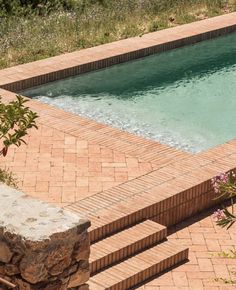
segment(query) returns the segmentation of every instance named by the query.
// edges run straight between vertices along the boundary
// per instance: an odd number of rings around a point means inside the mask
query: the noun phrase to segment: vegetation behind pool
[[[0,0],[0,68],[3,68],[41,59],[76,50],[110,42],[117,40],[144,34],[165,28],[174,26],[234,11],[236,7],[236,0],[158,0],[122,0],[118,1],[112,0],[52,0],[54,1],[40,0],[35,1],[31,0],[24,1],[20,0],[9,1]]]

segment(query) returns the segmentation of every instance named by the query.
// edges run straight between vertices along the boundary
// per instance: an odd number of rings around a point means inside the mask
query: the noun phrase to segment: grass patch
[[[8,169],[0,169],[0,182],[4,183],[9,186],[17,189],[18,187],[18,181],[14,174]]]
[[[228,251],[223,251],[219,253],[218,254],[219,257],[232,259],[236,259],[236,249],[234,248],[232,249],[231,249]]]
[[[16,9],[11,13],[6,14],[1,17],[0,26],[0,68],[4,68],[68,52],[134,36],[140,36],[146,33],[186,23],[229,12],[235,11],[236,7],[236,0],[129,0],[74,0],[65,8],[65,0],[63,6],[57,4],[54,8],[46,5],[39,5],[33,8],[28,6],[23,9]]]
[[[236,280],[224,278],[216,278],[215,281],[217,282],[221,282],[225,284],[227,284],[236,285]],[[234,274],[235,276],[235,273]]]
[[[234,248],[227,251],[223,251],[219,253],[218,252],[218,256],[226,259],[236,259],[236,249]],[[236,272],[231,272],[232,276],[235,277],[235,280],[234,278],[230,279],[224,278],[215,278],[216,283],[217,282],[221,282],[225,284],[236,285],[236,276]]]

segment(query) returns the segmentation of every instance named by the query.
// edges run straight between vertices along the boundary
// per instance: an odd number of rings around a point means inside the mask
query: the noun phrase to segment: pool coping
[[[190,23],[142,35],[143,36],[125,39],[73,52],[60,55],[45,59],[0,70],[0,88],[16,92],[35,86],[77,75],[108,67],[117,64],[144,57],[150,55],[202,41],[226,34],[231,32],[236,31],[236,12],[231,13]]]

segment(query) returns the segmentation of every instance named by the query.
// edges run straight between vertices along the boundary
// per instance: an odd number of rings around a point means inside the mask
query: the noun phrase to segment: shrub
[[[49,0],[51,1],[45,0],[10,0],[12,1],[6,0],[0,0],[0,16],[9,15],[21,15],[21,14],[25,15],[30,13],[42,14],[46,14],[54,10],[62,9],[69,10],[76,6],[77,1],[75,0]]]
[[[225,207],[223,205],[223,209],[218,209],[218,210],[214,212],[213,216],[216,221],[217,225],[218,225],[222,227],[227,227],[228,230],[236,221],[236,216],[234,213],[234,200],[233,200],[236,195],[236,176],[233,170],[228,173],[222,173],[218,175],[212,179],[212,183],[214,190],[217,195],[216,199],[230,199],[231,205],[231,212]]]
[[[5,184],[14,188],[18,188],[17,183],[18,183],[17,179],[12,172],[8,169],[1,169],[0,167],[0,182],[5,183]]]
[[[31,111],[25,104],[27,100],[20,96],[16,96],[16,100],[12,101],[8,104],[3,104],[5,103],[0,102],[0,140],[2,140],[2,144],[0,150],[0,155],[6,156],[8,149],[11,145],[15,145],[19,147],[22,143],[26,143],[23,138],[25,136],[28,134],[28,129],[33,128],[37,128],[35,120],[38,117],[36,113]]]
[[[12,101],[8,104],[2,103],[0,98],[0,139],[2,142],[0,149],[0,155],[6,156],[8,149],[11,145],[15,145],[19,147],[22,143],[26,143],[23,138],[28,134],[28,129],[33,128],[37,128],[35,121],[38,116],[27,107],[26,108],[25,104],[27,100],[20,96],[16,96],[16,100]],[[13,173],[8,169],[0,169],[0,181],[12,187],[17,188],[17,180]]]

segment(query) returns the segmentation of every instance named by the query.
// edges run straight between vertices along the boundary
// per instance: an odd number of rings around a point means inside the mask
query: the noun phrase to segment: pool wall
[[[16,92],[35,86],[77,75],[104,68],[117,64],[140,58],[157,53],[180,47],[216,37],[236,31],[236,12],[207,19],[151,33],[142,36],[122,40],[95,47],[69,53],[34,62],[0,70],[0,87],[4,89]]]

